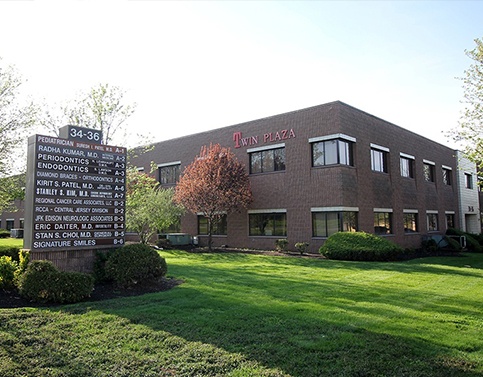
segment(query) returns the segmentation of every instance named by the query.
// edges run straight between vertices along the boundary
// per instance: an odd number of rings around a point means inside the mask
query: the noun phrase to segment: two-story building
[[[383,236],[405,247],[419,247],[423,236],[443,234],[449,226],[477,233],[481,231],[476,169],[461,153],[341,102],[337,101],[321,105],[157,143],[149,151],[131,159],[131,164],[149,173],[152,161],[157,165],[156,177],[163,187],[174,187],[184,168],[191,163],[204,145],[217,144],[230,148],[249,173],[254,200],[248,210],[226,215],[216,229],[215,245],[264,249],[273,249],[276,238],[287,238],[291,250],[296,242],[307,242],[314,253],[329,235],[339,231],[365,231]],[[199,215],[187,213],[181,220],[180,231],[198,237],[201,244],[206,243],[206,219]]]

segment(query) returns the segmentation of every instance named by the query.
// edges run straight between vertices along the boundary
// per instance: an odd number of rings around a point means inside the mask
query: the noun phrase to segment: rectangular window
[[[218,221],[213,224],[212,236],[213,235],[226,235],[227,233],[227,217],[228,216],[224,215],[220,217]],[[208,235],[209,233],[208,220],[205,216],[201,215],[198,215],[198,234],[203,235]]]
[[[6,230],[10,231],[10,230],[14,228],[14,220],[12,219],[7,219],[6,222]]]
[[[388,212],[375,212],[374,215],[374,233],[379,235],[388,234],[392,234],[392,213]]]
[[[446,225],[447,229],[456,227],[455,226],[455,215],[451,213],[447,213],[446,216]]]
[[[443,184],[448,186],[452,185],[452,170],[448,168],[444,167],[443,166],[442,171]]]
[[[438,214],[436,213],[427,213],[427,227],[428,231],[438,231]]]
[[[330,140],[326,140],[312,143],[312,166],[322,166],[340,164],[353,166],[352,147],[352,143],[348,141],[340,139],[334,139]]]
[[[468,173],[465,173],[465,187],[468,189],[473,189],[473,179],[472,174]]]
[[[425,162],[423,164],[423,173],[425,181],[430,182],[435,182],[434,173],[434,165],[433,163]]]
[[[251,152],[249,155],[250,161],[250,174],[269,172],[277,171],[281,171],[285,170],[285,147]]]
[[[410,178],[414,178],[414,171],[413,169],[414,161],[413,159],[402,156],[400,158],[400,164],[401,176],[404,177]]]
[[[312,212],[312,217],[313,237],[328,237],[337,232],[353,232],[357,231],[357,212],[351,212],[344,211],[340,212]]]
[[[174,185],[178,182],[180,174],[180,163],[176,163],[178,164],[162,165],[158,165],[159,175],[159,181],[161,185]]]
[[[404,225],[404,229],[405,233],[411,233],[418,232],[418,224],[417,213],[404,213],[403,216]]]
[[[379,172],[388,173],[388,151],[372,148],[371,149],[371,167],[373,171]]]
[[[249,215],[249,236],[287,236],[287,228],[286,213],[254,213]]]

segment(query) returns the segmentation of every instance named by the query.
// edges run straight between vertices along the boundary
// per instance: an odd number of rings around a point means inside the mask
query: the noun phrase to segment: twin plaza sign
[[[24,247],[33,251],[71,250],[106,248],[119,246],[124,243],[125,229],[125,197],[127,156],[125,148],[84,142],[77,139],[67,139],[38,135],[34,135],[29,140]]]

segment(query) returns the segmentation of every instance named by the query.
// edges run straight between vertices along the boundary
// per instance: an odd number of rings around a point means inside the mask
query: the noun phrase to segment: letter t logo
[[[242,137],[242,133],[240,132],[234,132],[233,135],[233,140],[235,143],[235,148],[240,148],[240,143],[239,143]]]

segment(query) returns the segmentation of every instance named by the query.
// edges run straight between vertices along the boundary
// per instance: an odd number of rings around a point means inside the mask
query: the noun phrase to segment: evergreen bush
[[[0,256],[8,256],[12,258],[12,260],[19,261],[19,253],[20,249],[19,247],[3,245],[1,246],[0,247]]]
[[[476,252],[480,253],[483,252],[483,246],[481,246],[477,239],[471,234],[458,229],[453,228],[449,228],[446,232],[446,235],[448,235],[465,236],[466,240],[466,246],[469,252],[470,251]]]
[[[451,250],[457,251],[461,251],[462,249],[461,245],[460,244],[456,239],[446,236],[444,238],[445,240],[448,244],[448,248]]]
[[[160,256],[153,248],[145,244],[134,244],[124,246],[114,251],[107,260],[105,266],[106,277],[112,280],[117,284],[124,287],[128,287],[138,284],[156,280],[166,275],[167,271],[167,265],[165,259]]]
[[[33,301],[45,303],[49,302],[58,303],[74,303],[90,296],[94,287],[94,279],[91,275],[78,272],[66,272],[60,271],[49,261],[34,261],[29,263],[25,273],[20,276],[18,280],[20,294],[24,297]]]
[[[437,251],[438,250],[438,246],[437,242],[433,239],[431,238],[427,238],[429,239],[423,239],[421,242],[421,246],[422,250],[429,253],[433,253]]]
[[[18,263],[8,256],[0,256],[0,289],[9,289],[14,287],[15,273],[18,267]]]
[[[107,261],[114,251],[112,248],[107,250],[97,250],[94,263],[93,274],[96,282],[104,282],[110,280],[107,275],[105,269]]]
[[[360,232],[339,232],[330,236],[319,250],[321,254],[330,259],[362,261],[385,261],[396,260],[403,252],[402,248],[388,240],[370,233]]]
[[[11,233],[7,230],[2,228],[1,230],[0,228],[0,238],[9,238]]]

